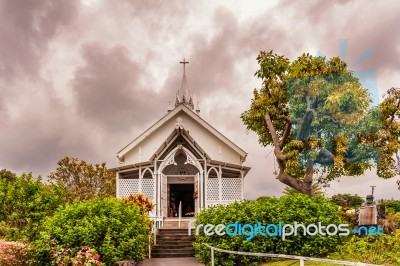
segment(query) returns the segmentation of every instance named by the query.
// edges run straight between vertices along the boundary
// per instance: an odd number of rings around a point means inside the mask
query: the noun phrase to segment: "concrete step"
[[[186,231],[165,231],[170,229],[163,229],[158,231],[161,236],[161,234],[163,235],[167,235],[165,236],[172,235],[176,235],[187,236],[189,235],[189,231],[185,230]],[[196,232],[190,232],[191,235],[194,235],[192,234]]]
[[[168,246],[154,246],[152,252],[161,252],[174,253],[178,253],[182,251],[192,251],[195,249],[191,246],[178,247]]]
[[[185,249],[156,249],[152,250],[152,254],[187,254],[189,255],[194,254],[194,249],[191,249],[187,248]]]
[[[196,239],[192,238],[175,238],[171,237],[171,238],[162,237],[157,237],[156,242],[158,244],[162,244],[160,243],[167,244],[172,244],[170,243],[179,244],[184,244],[191,243]]]
[[[188,238],[193,239],[194,237],[193,235],[189,235],[184,233],[175,233],[177,234],[171,233],[159,233],[157,236],[157,238],[183,238],[181,239]]]
[[[168,235],[158,235],[157,238],[162,239],[186,239],[190,241],[194,240],[194,236],[186,235],[188,234],[184,235],[175,235],[172,234]]]
[[[177,241],[174,239],[158,239],[157,237],[157,242],[156,240],[157,245],[161,246],[162,245],[182,245],[191,246],[194,240],[181,240]]]
[[[177,257],[194,257],[194,249],[192,245],[194,239],[194,235],[188,235],[188,229],[181,228],[167,228],[163,227],[162,229],[159,229],[156,239],[157,244],[152,247],[152,257],[158,258]],[[169,225],[172,227],[178,223],[175,221],[169,221]]]
[[[160,231],[158,232],[169,233],[186,233],[186,235],[189,231],[188,229],[182,229],[166,228],[162,228],[158,229]],[[192,230],[190,231],[195,232],[196,231]]]
[[[157,243],[152,247],[168,247],[173,248],[178,247],[193,247],[193,242],[189,241],[183,241],[185,242],[177,241],[157,241]]]
[[[192,254],[182,253],[164,253],[152,254],[152,257],[155,258],[170,258],[187,257],[194,257],[194,251]]]
[[[174,221],[168,220],[164,220],[163,223],[163,227],[161,228],[168,229],[179,229],[179,221],[172,220]],[[191,221],[186,220],[182,220],[180,224],[180,229],[188,229],[189,223]]]

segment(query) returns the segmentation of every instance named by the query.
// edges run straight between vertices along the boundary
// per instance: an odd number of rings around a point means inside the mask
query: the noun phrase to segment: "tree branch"
[[[279,144],[280,149],[283,149],[283,147],[285,144],[286,140],[288,137],[291,131],[292,124],[289,122],[291,121],[287,122],[282,138]]]
[[[318,156],[322,156],[322,158],[317,159],[316,162],[324,164],[325,163],[329,163],[333,162],[334,158],[334,154],[325,148],[323,148],[319,151]],[[350,158],[345,158],[344,161],[346,163],[352,163],[357,161],[361,158],[358,156]]]
[[[280,119],[285,120],[287,124],[286,125],[282,138],[279,142],[279,146],[281,150],[282,150],[287,138],[288,138],[292,124],[291,120],[285,115],[278,115],[277,118]]]
[[[306,168],[306,172],[303,181],[301,181],[293,177],[289,176],[281,170],[278,176],[278,180],[283,183],[290,187],[294,188],[303,193],[307,195],[313,195],[312,186],[313,168]]]
[[[284,163],[286,162],[286,159],[281,150],[278,136],[276,132],[276,130],[272,122],[270,115],[267,112],[264,117],[264,121],[265,125],[269,131],[270,132],[274,147],[274,152],[277,159]]]
[[[392,124],[395,117],[395,113],[399,110],[400,106],[400,98],[397,103],[396,109],[393,109],[395,110],[391,113],[390,118],[391,116],[390,121],[386,130],[386,132],[389,136],[390,132],[389,131],[390,129]]]

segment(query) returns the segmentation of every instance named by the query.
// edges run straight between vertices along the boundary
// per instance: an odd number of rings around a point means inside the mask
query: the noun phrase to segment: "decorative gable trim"
[[[153,134],[157,129],[161,127],[177,114],[182,111],[193,119],[201,125],[227,145],[240,155],[242,162],[244,162],[247,155],[247,153],[209,124],[199,116],[184,105],[181,104],[174,109],[163,117],[135,139],[126,146],[117,152],[117,156],[121,161],[127,153],[139,144],[149,136]],[[176,128],[184,129],[182,120],[178,121],[180,117],[177,118]]]

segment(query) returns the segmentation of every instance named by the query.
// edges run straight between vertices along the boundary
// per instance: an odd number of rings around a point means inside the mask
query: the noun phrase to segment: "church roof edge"
[[[226,144],[239,154],[242,155],[243,161],[247,158],[247,153],[242,149],[226,137],[216,129],[198,115],[192,110],[185,105],[179,104],[181,105],[176,106],[173,110],[169,112],[160,119],[127,145],[117,152],[117,158],[123,158],[131,149],[135,147],[140,143],[148,136],[152,134],[160,127],[168,121],[179,112],[182,111],[189,115],[195,120],[196,120],[204,127],[212,133],[219,138]]]

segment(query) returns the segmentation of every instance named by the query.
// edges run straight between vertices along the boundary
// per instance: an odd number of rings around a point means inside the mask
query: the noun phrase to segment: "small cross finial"
[[[182,64],[183,64],[183,65],[184,75],[185,73],[185,65],[189,63],[187,60],[186,62],[184,58],[183,61],[179,62]]]
[[[372,189],[372,197],[374,193],[374,190],[376,186],[374,185],[375,186],[370,186]]]

